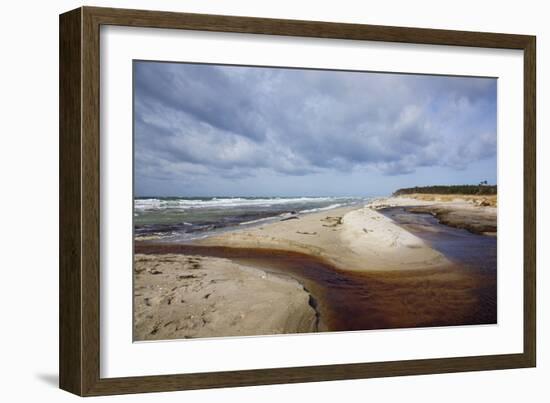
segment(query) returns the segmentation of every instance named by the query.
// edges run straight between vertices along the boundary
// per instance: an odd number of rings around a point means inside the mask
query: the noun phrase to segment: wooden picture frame
[[[535,139],[536,83],[535,72],[536,48],[534,36],[319,22],[101,8],[82,7],[60,15],[60,304],[60,388],[78,395],[86,396],[286,383],[319,381],[533,367],[536,362],[535,258],[536,254],[536,162]],[[111,25],[309,37],[507,49],[518,49],[524,51],[524,265],[524,302],[523,353],[511,354],[332,365],[116,378],[100,378],[99,256],[100,234],[99,110],[100,30],[101,25]]]

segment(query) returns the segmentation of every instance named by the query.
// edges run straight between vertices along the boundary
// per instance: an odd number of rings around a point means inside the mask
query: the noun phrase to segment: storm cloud
[[[379,177],[410,176],[424,168],[464,171],[485,161],[493,162],[483,165],[492,172],[479,172],[479,179],[496,176],[496,79],[336,71],[151,62],[134,62],[134,98],[135,186],[138,194],[160,193],[187,196],[190,191],[207,194],[213,192],[201,187],[201,182],[225,180],[237,184],[247,180],[258,181],[263,177],[292,178],[291,182],[313,180],[322,181],[323,176],[355,173]]]

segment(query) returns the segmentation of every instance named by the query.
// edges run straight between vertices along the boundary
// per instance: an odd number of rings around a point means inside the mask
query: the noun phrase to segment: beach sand
[[[378,211],[387,207],[421,208],[437,217],[438,211],[445,211],[449,214],[459,211],[463,221],[478,222],[480,216],[491,218],[494,212],[496,230],[496,208],[478,205],[474,202],[458,198],[448,201],[424,200],[412,197],[377,199],[365,206],[346,207],[291,217],[277,222],[225,232],[185,245],[136,242],[135,308],[135,340],[312,332],[317,331],[352,330],[489,323],[496,323],[496,273],[474,273],[463,270],[425,242]]]
[[[174,255],[149,255],[137,254],[135,258],[134,273],[134,339],[139,340],[155,340],[206,337],[312,332],[316,330],[317,322],[316,312],[309,304],[309,295],[298,282],[288,277],[277,276],[258,269],[237,265],[226,259],[209,257]]]
[[[196,243],[203,245],[277,249],[300,252],[323,258],[338,267],[348,271],[369,271],[406,270],[425,269],[445,266],[449,263],[444,256],[431,248],[421,239],[400,227],[391,220],[369,206],[337,208],[326,212],[311,213],[289,220],[281,221],[258,227],[236,230],[200,240]]]

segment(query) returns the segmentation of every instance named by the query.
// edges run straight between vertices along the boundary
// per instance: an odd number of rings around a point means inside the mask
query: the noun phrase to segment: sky
[[[136,196],[282,196],[373,196],[390,194],[398,188],[439,184],[475,184],[486,180],[491,184],[496,184],[497,122],[497,79],[484,78],[277,68],[134,61],[134,191]]]

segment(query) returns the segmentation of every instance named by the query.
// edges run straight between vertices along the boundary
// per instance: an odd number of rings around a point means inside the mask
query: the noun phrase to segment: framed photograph
[[[60,15],[60,388],[84,396],[532,367],[536,364],[535,285],[536,203],[535,140],[535,36],[84,7]]]

